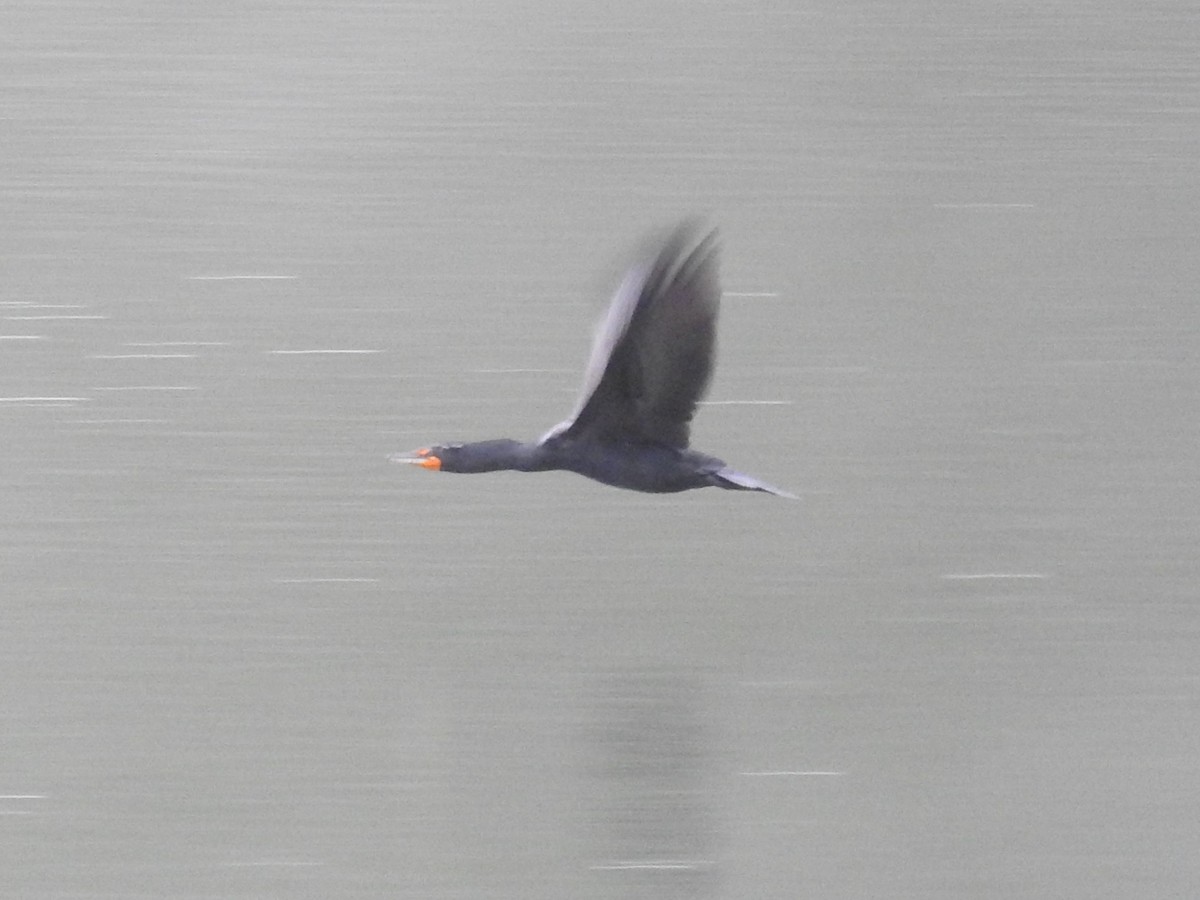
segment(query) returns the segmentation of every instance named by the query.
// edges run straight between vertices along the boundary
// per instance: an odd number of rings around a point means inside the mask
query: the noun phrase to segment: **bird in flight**
[[[479,473],[507,470],[526,472],[565,470],[617,487],[652,493],[669,493],[711,486],[731,490],[759,491],[795,499],[793,495],[733,469],[722,460],[689,448],[690,423],[712,377],[720,294],[716,234],[689,220],[675,227],[648,258],[629,268],[597,330],[579,401],[570,416],[533,443],[502,439],[470,443],[442,444],[391,456],[392,460],[440,472]]]

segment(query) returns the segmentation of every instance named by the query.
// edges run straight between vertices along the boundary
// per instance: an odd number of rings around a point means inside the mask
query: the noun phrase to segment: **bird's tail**
[[[729,468],[723,468],[711,474],[712,482],[715,486],[730,490],[746,490],[764,492],[790,499],[799,499],[796,495],[773,486],[753,477]]]

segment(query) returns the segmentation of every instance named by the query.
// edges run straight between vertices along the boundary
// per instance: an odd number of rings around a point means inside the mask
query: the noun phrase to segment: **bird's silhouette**
[[[479,473],[507,470],[527,472],[566,470],[618,487],[646,492],[669,493],[710,486],[733,490],[759,491],[789,497],[793,495],[732,469],[721,460],[689,448],[690,423],[711,381],[720,297],[716,233],[689,219],[674,228],[648,257],[628,270],[597,330],[579,401],[571,415],[536,441],[526,443],[508,439],[429,446],[391,459],[442,472]]]

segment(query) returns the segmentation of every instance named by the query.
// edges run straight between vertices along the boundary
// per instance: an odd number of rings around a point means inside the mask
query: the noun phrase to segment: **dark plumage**
[[[502,470],[533,471],[566,470],[618,487],[647,492],[674,492],[707,486],[792,495],[729,468],[722,460],[688,449],[690,423],[712,377],[720,293],[715,232],[702,233],[695,222],[684,222],[670,233],[653,256],[629,269],[598,329],[585,375],[581,396],[571,416],[531,444],[504,439],[465,444],[439,445],[392,457],[396,461],[447,472],[476,473]]]

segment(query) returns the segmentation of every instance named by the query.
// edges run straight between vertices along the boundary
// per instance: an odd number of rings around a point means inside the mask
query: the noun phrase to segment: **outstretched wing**
[[[701,232],[697,223],[689,220],[676,227],[661,245],[656,256],[631,268],[614,297],[596,335],[585,376],[581,397],[571,417],[547,433],[543,441],[557,435],[612,441],[620,440],[651,441],[681,448],[688,446],[690,421],[710,382],[713,369],[716,325],[720,296],[715,232]]]

